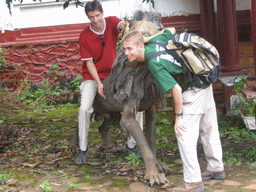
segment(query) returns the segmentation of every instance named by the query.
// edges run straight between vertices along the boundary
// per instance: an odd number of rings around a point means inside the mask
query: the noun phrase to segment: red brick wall
[[[80,32],[85,28],[87,24],[77,24],[71,25],[49,27],[29,28],[11,32],[10,31],[2,34],[0,32],[0,44],[4,49],[4,53],[8,62],[18,65],[19,67],[15,69],[13,68],[9,68],[2,73],[7,75],[10,78],[23,78],[27,75],[28,80],[33,81],[41,81],[49,77],[52,79],[56,74],[49,75],[45,73],[50,70],[52,70],[48,68],[56,63],[60,66],[59,67],[60,72],[64,72],[65,75],[72,75],[76,76],[80,74],[81,68],[82,63],[80,59],[79,45],[78,41]],[[11,77],[17,70],[21,70],[25,75],[22,75]]]
[[[75,76],[79,75],[81,70],[81,66],[82,62],[80,60],[79,46],[78,42],[58,42],[60,43],[40,44],[31,45],[12,47],[14,46],[6,47],[5,50],[6,58],[9,62],[14,63],[20,66],[20,67],[24,73],[29,75],[29,80],[34,81],[40,81],[49,77],[53,77],[56,75],[54,74],[49,75],[45,73],[50,70],[49,67],[54,65],[56,62],[59,66],[60,72],[64,72],[66,74],[72,74]]]

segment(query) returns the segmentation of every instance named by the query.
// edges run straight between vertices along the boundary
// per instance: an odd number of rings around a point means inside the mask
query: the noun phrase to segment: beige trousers
[[[177,137],[180,154],[182,159],[184,172],[183,176],[185,182],[198,182],[202,181],[201,174],[200,166],[198,161],[197,152],[197,144],[199,136],[200,136],[202,143],[207,162],[207,170],[212,171],[221,171],[225,168],[223,167],[222,154],[222,148],[219,134],[217,118],[215,103],[213,96],[212,84],[211,86],[205,89],[199,89],[195,88],[194,90],[190,89],[183,93],[183,117],[182,124],[186,127],[186,131],[182,132],[182,135]]]
[[[85,80],[87,81],[83,81],[80,87],[81,95],[81,103],[79,111],[78,121],[79,135],[79,141],[80,149],[84,151],[87,149],[88,139],[87,141],[90,124],[90,118],[93,112],[93,105],[94,99],[98,90],[97,84],[96,81],[92,80]],[[136,119],[139,123],[142,130],[143,130],[143,112],[139,112],[136,116]],[[128,146],[133,148],[136,144],[135,140],[131,135],[129,138],[128,136],[127,144]]]

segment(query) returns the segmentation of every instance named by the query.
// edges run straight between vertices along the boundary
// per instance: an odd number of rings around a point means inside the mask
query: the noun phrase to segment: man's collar
[[[96,34],[100,35],[104,34],[106,27],[106,22],[104,17],[103,19],[104,23],[104,27],[102,33],[100,33],[92,29],[91,25],[91,23],[89,27],[91,31],[95,33]]]

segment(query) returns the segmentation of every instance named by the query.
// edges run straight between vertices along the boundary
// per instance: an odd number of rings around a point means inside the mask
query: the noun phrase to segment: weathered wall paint
[[[79,46],[78,42],[69,42],[65,43],[40,44],[21,46],[13,47],[15,46],[6,47],[5,50],[6,59],[11,63],[13,63],[19,66],[19,69],[22,69],[22,73],[27,75],[29,81],[39,82],[43,80],[48,78],[52,79],[56,76],[62,77],[61,75],[53,74],[48,75],[46,71],[50,71],[49,67],[54,65],[56,62],[59,66],[59,70],[67,76],[73,75],[74,76],[80,75],[82,63],[80,59]],[[16,69],[7,69],[2,73],[8,73]]]
[[[23,3],[21,4],[17,1],[13,1],[12,12],[12,16],[10,16],[6,5],[4,0],[0,0],[0,30],[6,30],[35,27],[48,26],[84,23],[88,23],[89,21],[84,12],[84,8],[80,7],[76,8],[76,7],[72,2],[67,9],[63,10],[63,1],[58,2],[57,4],[55,0],[42,0],[43,3],[36,3],[31,0],[23,0]],[[99,0],[102,4],[104,11],[104,16],[116,16],[120,18],[127,17],[131,18],[136,10],[149,11],[156,11],[162,13],[163,17],[168,16],[175,16],[195,14],[199,14],[200,11],[199,6],[199,0],[155,0],[155,9],[152,8],[151,4],[143,3],[142,4],[142,0]],[[236,4],[237,10],[243,10],[250,9],[250,0],[236,0]],[[86,0],[81,0],[85,3],[89,1]]]

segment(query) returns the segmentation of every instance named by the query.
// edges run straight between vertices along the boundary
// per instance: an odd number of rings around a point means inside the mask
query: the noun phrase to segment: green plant
[[[44,180],[40,186],[40,188],[41,188],[45,191],[47,191],[45,192],[51,191],[52,186],[50,184],[48,181],[47,179],[45,182]]]
[[[6,66],[6,62],[5,55],[3,53],[3,49],[4,48],[0,47],[0,70],[4,67]]]
[[[82,82],[80,81],[83,79],[82,75],[78,75],[75,79],[70,82],[71,86],[71,87],[73,91],[80,90],[80,86]]]
[[[231,165],[235,163],[237,166],[241,165],[241,161],[238,159],[244,154],[242,153],[236,153],[232,150],[234,149],[230,149],[230,150],[223,153],[223,156],[226,160],[229,165]]]
[[[71,187],[77,187],[78,185],[79,184],[75,184],[71,182],[65,182],[62,184],[68,184],[70,188]]]
[[[256,148],[254,147],[252,147],[252,150],[248,151],[245,155],[245,157],[249,160],[253,162],[254,160],[256,163]]]
[[[249,169],[255,169],[256,167],[256,162],[251,163],[247,162],[246,163],[249,167]]]
[[[156,133],[158,136],[156,140],[155,145],[157,145],[161,142],[159,141],[163,141],[163,143],[167,145],[168,143],[169,145],[169,142],[166,136],[164,135],[166,135],[165,131],[163,131],[162,127],[158,126],[156,128]],[[165,123],[170,122],[166,119],[161,119],[161,122]]]
[[[52,92],[51,87],[49,80],[50,79],[45,79],[39,83],[31,82],[30,84],[28,81],[24,81],[23,86],[22,84],[23,91],[18,98],[22,100],[26,100],[30,102],[43,99]]]
[[[62,89],[61,89],[59,85],[53,85],[52,81],[49,80],[49,79],[45,79],[40,82],[32,82],[24,81],[22,86],[22,90],[18,96],[17,95],[17,99],[26,102],[28,108],[33,109],[40,109],[49,108],[51,105],[56,103],[56,101],[64,101],[66,97],[67,96],[61,96]]]
[[[253,132],[247,129],[243,129],[245,128],[242,118],[241,118],[238,116],[227,116],[220,114],[219,114],[218,118],[218,122],[220,133],[222,136],[226,136],[230,139],[238,140],[243,141],[253,140],[256,139],[256,134]]]
[[[1,183],[0,184],[3,185],[5,184],[6,180],[9,176],[5,174],[0,174],[0,181]]]
[[[137,155],[135,154],[137,153],[130,153],[129,155],[125,157],[128,161],[128,164],[133,165],[131,164],[135,164],[141,162],[141,161]]]
[[[246,163],[251,164],[250,162],[252,162],[256,161],[256,149],[249,143],[254,143],[256,139],[256,137],[255,133],[245,128],[242,118],[238,116],[224,116],[220,114],[219,118],[218,118],[220,134],[222,138],[222,139],[226,140],[225,143],[229,143],[222,146],[226,148],[225,149],[223,155],[227,164],[232,165],[234,164],[238,166],[240,165],[243,159],[247,159]]]
[[[154,9],[155,1],[156,0],[143,0],[142,3],[147,2],[147,3],[151,2]]]
[[[123,163],[123,159],[122,158],[118,158],[117,162],[116,163],[117,165],[121,165]]]
[[[64,75],[64,73],[63,72],[59,72],[59,67],[57,63],[53,64],[55,65],[49,67],[49,69],[52,69],[49,71],[45,73],[48,74],[55,74],[54,80],[57,80],[58,79],[58,75]]]
[[[245,95],[241,92],[241,89],[248,88],[248,84],[246,79],[247,75],[246,74],[242,74],[241,79],[237,77],[234,82],[234,90],[236,94],[241,102],[241,105],[234,106],[232,109],[234,111],[238,111],[236,110],[240,109],[242,113],[246,116],[251,117],[255,116],[254,110],[255,108],[256,103],[251,99],[247,99]]]

